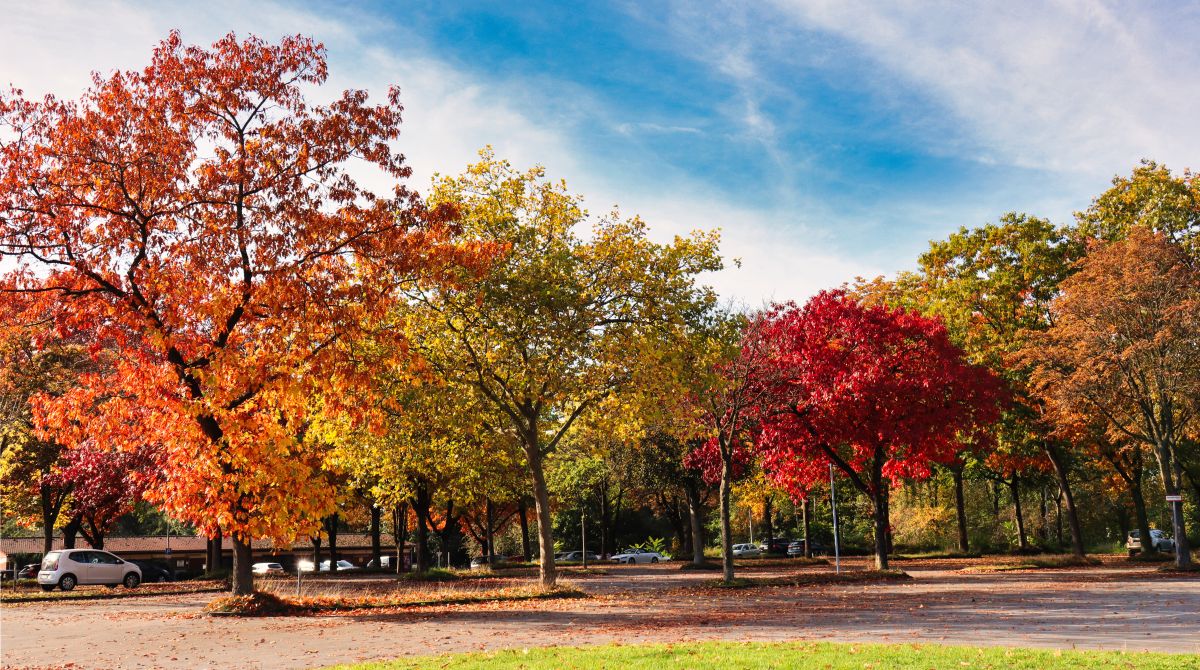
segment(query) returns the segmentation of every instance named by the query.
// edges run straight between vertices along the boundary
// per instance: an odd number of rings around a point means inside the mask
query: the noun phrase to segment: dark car
[[[17,579],[36,579],[39,568],[39,564],[28,564],[21,568],[17,573]]]
[[[803,541],[794,541],[788,545],[787,554],[789,558],[795,558],[804,556],[804,545]],[[811,555],[816,556],[828,553],[827,547],[822,543],[818,541],[810,541],[811,549]]]
[[[766,554],[786,555],[788,551],[789,545],[794,541],[784,538],[773,538],[760,544],[760,549]]]
[[[556,557],[556,561],[569,562],[581,562],[584,557],[584,553],[580,551],[571,551],[569,552],[565,552]],[[589,562],[595,562],[600,560],[599,556],[593,552],[589,551],[585,553]]]
[[[134,560],[130,562],[138,566],[142,572],[142,583],[163,583],[172,581],[172,576],[168,568],[159,563],[147,561]]]

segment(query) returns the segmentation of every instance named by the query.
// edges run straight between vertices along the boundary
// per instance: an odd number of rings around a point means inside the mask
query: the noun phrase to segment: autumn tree
[[[432,207],[451,206],[459,210],[467,239],[504,246],[509,250],[481,279],[462,278],[463,291],[422,290],[411,297],[418,306],[406,325],[417,350],[448,383],[472,389],[504,423],[492,427],[519,443],[531,482],[540,536],[540,575],[543,586],[554,586],[556,578],[549,490],[544,473],[544,459],[555,451],[580,417],[628,383],[646,331],[669,324],[681,304],[696,300],[695,274],[720,267],[714,235],[699,234],[666,244],[652,242],[641,219],[625,219],[614,213],[596,221],[586,238],[579,229],[589,220],[579,201],[561,182],[547,181],[541,168],[521,172],[487,152],[461,176],[437,179],[429,202]]]
[[[57,440],[41,436],[34,423],[32,404],[36,397],[61,395],[77,383],[79,375],[94,367],[85,347],[64,341],[49,342],[42,326],[25,327],[9,324],[0,338],[0,499],[4,513],[37,522],[43,532],[43,554],[53,549],[54,531],[71,496],[74,479],[61,475],[67,454],[65,446]]]
[[[972,362],[985,365],[1004,379],[1016,402],[1002,415],[1005,425],[995,427],[998,433],[1027,435],[1048,457],[1065,500],[1073,552],[1081,557],[1085,550],[1071,478],[1076,450],[1043,417],[1042,405],[1027,392],[1029,370],[1011,360],[1031,335],[1051,325],[1050,304],[1058,293],[1061,282],[1073,272],[1073,264],[1084,252],[1069,230],[1039,218],[1010,212],[997,223],[970,229],[963,228],[943,241],[933,242],[920,259],[921,277],[928,293],[922,312],[942,318],[955,342],[964,349]]]
[[[275,44],[228,35],[208,49],[184,45],[178,33],[170,34],[143,70],[93,76],[92,87],[76,102],[26,99],[16,90],[0,98],[0,254],[19,264],[2,281],[3,294],[34,296],[34,312],[51,314],[58,334],[115,344],[118,362],[109,373],[88,377],[71,405],[92,407],[86,430],[104,435],[106,445],[148,439],[166,446],[164,482],[148,493],[172,515],[211,535],[219,528],[234,540],[234,592],[252,591],[250,540],[265,537],[286,543],[310,531],[332,510],[332,492],[312,471],[320,463],[297,436],[310,392],[350,390],[361,372],[347,361],[342,344],[369,315],[382,315],[393,300],[396,283],[427,275],[448,261],[476,262],[478,254],[448,244],[453,230],[444,223],[447,212],[429,210],[401,185],[382,195],[359,184],[349,164],[374,168],[388,181],[406,178],[410,170],[390,144],[399,134],[401,107],[395,87],[376,105],[361,90],[347,90],[328,104],[315,104],[305,95],[327,79],[325,48],[307,37],[288,37]],[[47,428],[58,434],[77,430],[77,417],[47,404]],[[354,393],[330,392],[328,397],[353,399]]]
[[[1183,247],[1144,227],[1133,227],[1125,240],[1103,244],[1091,250],[1076,274],[1062,283],[1062,294],[1052,303],[1053,326],[1032,338],[1022,352],[1023,360],[1035,367],[1031,382],[1062,422],[1071,423],[1081,416],[1099,415],[1105,419],[1111,440],[1139,440],[1153,449],[1167,495],[1178,495],[1181,472],[1178,455],[1185,446],[1184,437],[1197,419],[1196,398],[1200,396],[1200,293],[1200,280]],[[1177,567],[1183,568],[1191,563],[1181,503],[1172,505]]]
[[[727,584],[734,580],[732,525],[731,521],[732,487],[753,457],[749,448],[760,410],[773,386],[771,382],[778,369],[770,361],[771,340],[761,315],[750,317],[727,310],[716,310],[691,322],[685,334],[680,378],[686,380],[682,387],[683,396],[693,405],[696,419],[704,429],[699,438],[699,446],[684,457],[684,467],[701,472],[703,480],[718,486],[723,578]]]
[[[771,364],[777,368],[771,394],[761,409],[762,425],[756,446],[769,454],[773,468],[792,470],[788,480],[802,485],[826,480],[830,462],[873,502],[876,567],[887,570],[890,528],[888,505],[890,488],[903,479],[929,477],[931,463],[950,461],[959,449],[960,435],[990,424],[999,416],[1000,382],[985,368],[969,364],[938,321],[901,309],[863,305],[839,291],[819,293],[801,308],[791,304],[773,307],[764,317],[766,336],[772,344]]]
[[[1174,176],[1166,166],[1144,159],[1129,177],[1115,176],[1111,187],[1093,201],[1087,210],[1076,214],[1078,234],[1084,238],[1114,241],[1126,238],[1134,228],[1143,227],[1162,234],[1166,239],[1180,246],[1191,260],[1192,264],[1200,263],[1200,175],[1186,170],[1179,176]]]

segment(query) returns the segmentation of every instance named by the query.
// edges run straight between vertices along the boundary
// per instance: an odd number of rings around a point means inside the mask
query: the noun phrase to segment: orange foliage
[[[402,185],[381,196],[358,183],[362,165],[397,183],[411,173],[391,144],[399,135],[402,108],[395,87],[376,105],[364,91],[347,90],[327,105],[312,104],[304,94],[327,79],[324,47],[305,37],[285,38],[278,44],[226,35],[209,49],[186,45],[174,32],[156,48],[148,68],[99,76],[78,102],[24,99],[18,90],[0,98],[0,215],[0,253],[18,261],[18,268],[0,279],[3,313],[18,321],[49,313],[56,337],[78,336],[116,351],[117,363],[108,371],[83,376],[77,389],[58,398],[42,397],[36,409],[40,426],[66,444],[80,443],[86,435],[118,449],[160,444],[167,452],[163,482],[148,494],[174,515],[209,533],[219,527],[239,540],[267,537],[285,542],[315,530],[319,519],[333,509],[328,479],[316,476],[323,456],[305,436],[314,410],[360,413],[351,401],[367,377],[347,348],[385,320],[400,282],[442,281],[463,266],[476,271],[489,260],[488,249],[457,243],[453,209],[429,210]],[[388,364],[406,364],[400,336],[386,329],[370,335],[396,358]]]

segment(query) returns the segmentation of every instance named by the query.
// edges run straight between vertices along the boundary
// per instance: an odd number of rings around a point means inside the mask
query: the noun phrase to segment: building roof
[[[111,536],[104,539],[104,550],[119,554],[123,552],[136,553],[163,551],[168,545],[167,535],[153,536]],[[25,537],[15,538],[0,538],[0,551],[10,555],[23,553],[40,554],[43,549],[44,537]],[[168,541],[173,552],[205,552],[208,540],[204,535],[192,536],[171,535]],[[337,540],[339,549],[367,548],[371,546],[370,534],[358,533],[338,533]],[[304,550],[311,548],[311,542],[304,540],[297,541],[290,547],[275,547],[269,540],[255,540],[252,548],[260,551],[297,549]],[[395,546],[391,533],[381,533],[381,543],[383,547]],[[78,535],[75,548],[92,548],[89,543]],[[53,547],[60,550],[63,546],[62,536],[55,536]],[[223,542],[223,549],[227,551],[233,546],[227,537]],[[322,548],[328,546],[328,541],[323,539]]]

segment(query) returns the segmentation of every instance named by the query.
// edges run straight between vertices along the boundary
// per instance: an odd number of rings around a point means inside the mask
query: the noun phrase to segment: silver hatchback
[[[142,575],[139,567],[108,552],[100,550],[66,549],[46,553],[36,579],[44,591],[52,591],[56,586],[64,591],[70,591],[78,585],[100,584],[114,587],[122,584],[127,588],[135,588],[141,583]]]

